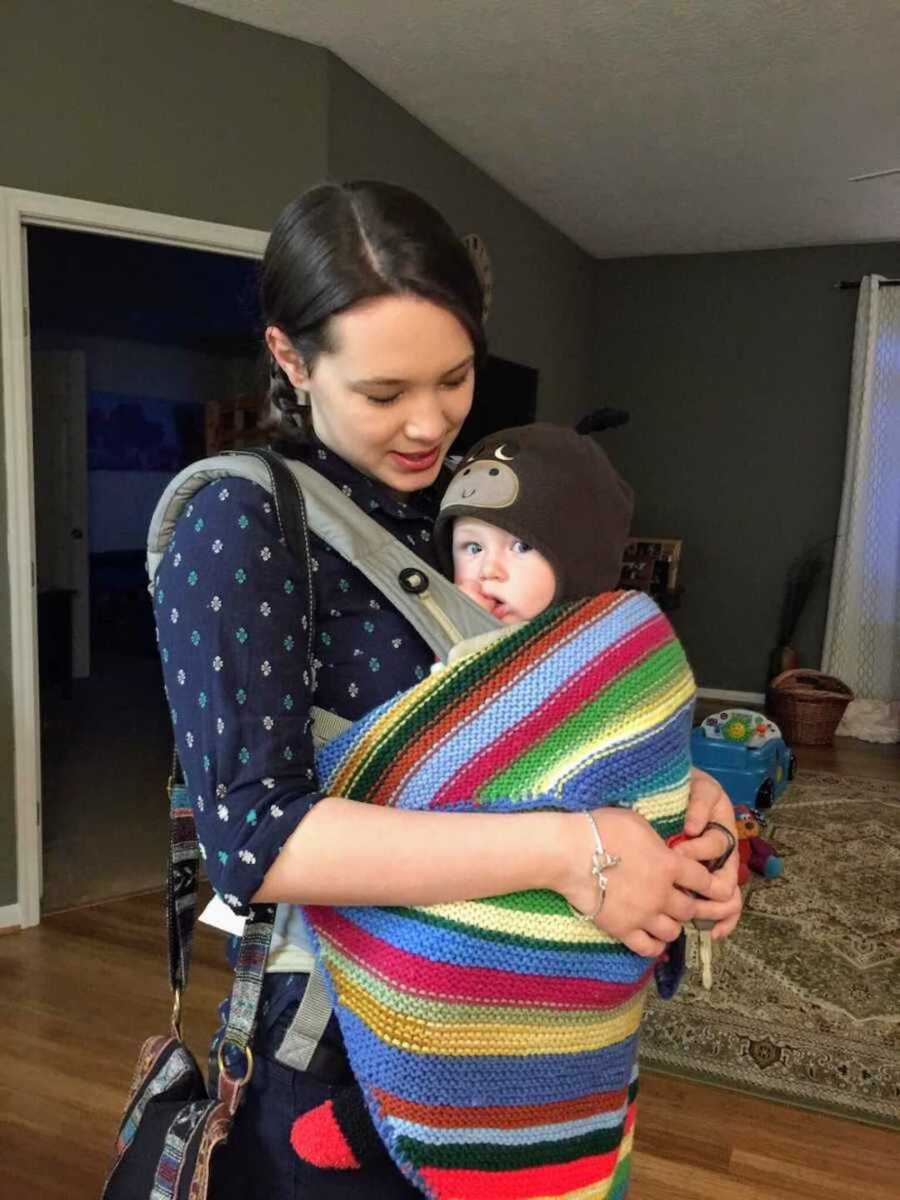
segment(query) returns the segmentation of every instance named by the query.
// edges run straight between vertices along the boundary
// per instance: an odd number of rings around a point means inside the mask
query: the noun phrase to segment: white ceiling
[[[714,251],[900,239],[900,174],[851,184],[849,176],[900,167],[900,0],[178,0],[190,6],[327,47],[513,193],[597,257]]]

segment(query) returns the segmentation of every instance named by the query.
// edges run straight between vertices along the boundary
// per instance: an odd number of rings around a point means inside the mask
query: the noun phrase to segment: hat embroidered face
[[[453,505],[464,504],[469,508],[500,509],[514,504],[519,494],[519,480],[512,467],[507,464],[519,453],[516,442],[508,441],[491,450],[486,450],[483,444],[470,454],[457,471],[443,498],[441,505],[442,510]]]
[[[632,492],[615,471],[601,447],[572,428],[545,423],[538,423],[492,432],[472,449],[459,465],[444,496],[434,526],[434,548],[443,571],[450,576],[454,572],[453,524],[464,518],[475,519],[504,531],[540,554],[548,562],[556,582],[555,601],[579,599],[615,588],[632,508]]]

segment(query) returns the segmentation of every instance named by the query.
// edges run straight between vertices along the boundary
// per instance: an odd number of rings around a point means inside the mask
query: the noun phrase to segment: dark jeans
[[[323,1070],[325,1079],[284,1067],[273,1058],[297,1005],[293,1000],[267,1024],[262,1021],[254,1042],[254,1069],[225,1147],[219,1154],[213,1175],[212,1200],[410,1200],[422,1194],[407,1182],[387,1156],[377,1167],[351,1171],[324,1171],[307,1164],[297,1156],[290,1144],[290,1130],[296,1117],[331,1097],[351,1077],[342,1050],[344,1044],[333,1016],[323,1040],[327,1045],[327,1064]]]

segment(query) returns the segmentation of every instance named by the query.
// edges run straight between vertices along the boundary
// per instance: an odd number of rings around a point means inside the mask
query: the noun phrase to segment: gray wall
[[[592,323],[594,260],[340,60],[330,58],[328,167],[335,178],[378,177],[412,188],[438,206],[460,233],[477,232],[489,247],[495,278],[493,308],[486,328],[492,352],[539,369],[539,417],[565,421],[593,407],[594,333]]]
[[[265,230],[288,198],[326,173],[326,52],[160,0],[63,0],[59,3],[3,0],[0,49],[0,184]],[[0,906],[15,902],[15,849],[5,495],[5,456],[0,471],[0,869]]]
[[[832,290],[832,282],[872,273],[900,276],[900,243],[598,261],[596,326],[598,378],[609,403],[632,410],[631,424],[607,437],[610,450],[637,492],[636,534],[684,538],[683,581],[687,590],[673,621],[684,639],[701,686],[752,691],[764,689],[769,651],[774,643],[785,572],[793,556],[835,532],[841,496],[856,292]],[[827,578],[821,582],[796,638],[802,664],[819,668],[827,600]]]
[[[0,60],[0,184],[266,230],[288,198],[324,174],[326,167],[326,51],[161,0],[3,0]]]
[[[591,259],[405,112],[324,50],[159,0],[3,1],[0,49],[0,184],[265,230],[287,200],[321,177],[373,176],[411,185],[438,204],[461,232],[472,230],[486,237],[493,255],[499,293],[488,330],[494,351],[541,369],[541,414],[563,417],[580,413],[594,401],[584,390],[593,377],[594,264]],[[16,900],[9,629],[4,464],[0,478],[0,907]]]

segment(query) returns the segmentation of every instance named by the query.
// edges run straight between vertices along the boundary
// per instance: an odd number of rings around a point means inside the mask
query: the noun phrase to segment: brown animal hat
[[[589,436],[563,426],[540,423],[503,430],[481,441],[460,464],[443,498],[435,527],[435,547],[442,569],[452,578],[452,520],[467,515],[504,529],[534,547],[550,562],[556,577],[555,601],[578,599],[616,588],[633,510],[633,489],[619,477],[602,448]]]

